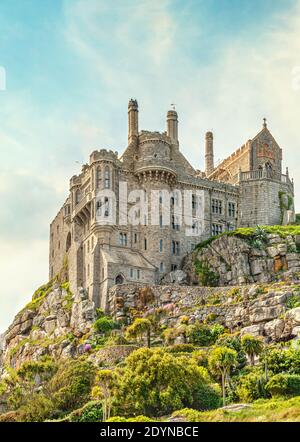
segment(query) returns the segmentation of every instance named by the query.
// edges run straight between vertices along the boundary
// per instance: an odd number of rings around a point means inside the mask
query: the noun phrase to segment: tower
[[[167,135],[171,138],[172,144],[174,144],[178,145],[178,115],[175,109],[173,109],[168,111],[167,116]]]
[[[133,99],[131,99],[128,104],[128,144],[129,144],[137,139],[138,135],[138,105],[137,100]]]
[[[213,134],[212,132],[208,132],[206,133],[205,144],[205,170],[206,176],[209,176],[214,170],[214,159],[213,140]]]

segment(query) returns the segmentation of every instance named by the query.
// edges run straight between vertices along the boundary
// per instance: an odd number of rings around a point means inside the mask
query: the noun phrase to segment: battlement
[[[114,162],[118,160],[118,153],[116,150],[115,152],[111,150],[103,149],[101,149],[97,151],[93,151],[90,156],[90,165],[95,162],[103,160],[110,161]]]

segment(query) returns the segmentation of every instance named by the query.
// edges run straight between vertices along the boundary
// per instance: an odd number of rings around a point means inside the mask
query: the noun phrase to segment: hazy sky
[[[300,80],[296,78],[300,71],[300,0],[119,0],[0,0],[0,65],[6,70],[6,90],[0,92],[0,187],[1,205],[0,228],[0,333],[12,321],[13,315],[29,301],[35,288],[48,279],[48,225],[67,196],[69,178],[80,171],[80,163],[87,162],[90,151],[104,147],[123,152],[127,137],[127,102],[130,97],[138,98],[140,109],[140,128],[164,131],[166,112],[174,102],[179,113],[181,150],[196,168],[204,168],[203,148],[205,131],[214,129],[216,159],[224,157],[260,131],[263,117],[267,117],[270,129],[284,150],[284,166],[289,165],[291,174],[295,179],[296,192],[299,185],[300,160],[299,129]]]

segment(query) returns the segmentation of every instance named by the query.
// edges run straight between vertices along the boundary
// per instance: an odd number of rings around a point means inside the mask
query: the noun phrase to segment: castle
[[[97,306],[106,309],[108,289],[115,284],[134,283],[156,284],[168,273],[180,268],[183,258],[202,240],[225,231],[248,226],[285,224],[294,221],[294,187],[287,170],[285,175],[282,174],[282,151],[270,132],[265,121],[259,133],[218,165],[214,164],[213,132],[207,132],[205,138],[205,172],[194,169],[180,151],[178,136],[178,113],[173,109],[167,112],[167,132],[139,131],[137,100],[130,99],[128,106],[128,145],[120,158],[117,152],[103,149],[91,153],[88,164],[83,165],[81,174],[71,177],[69,196],[51,224],[50,229],[50,246],[49,267],[50,279],[59,273],[67,257],[70,286],[74,294],[81,286]],[[155,223],[150,222],[150,211],[139,213],[139,208],[135,213],[140,221],[136,223],[119,222],[124,218],[124,211],[117,207],[114,222],[100,223],[97,216],[101,210],[107,217],[111,210],[109,197],[99,200],[96,195],[101,191],[113,191],[118,204],[121,199],[121,184],[126,183],[127,192],[141,190],[146,197],[155,189],[159,194],[159,200],[155,215],[159,221]],[[181,205],[182,191],[192,195],[191,210],[191,220],[187,223],[176,208]],[[166,224],[161,222],[166,206],[170,213],[170,222]],[[134,202],[128,199],[124,204],[128,211],[133,208]],[[193,235],[186,235],[185,223],[191,225]],[[171,196],[167,205],[161,196],[166,194]],[[201,204],[201,218],[196,214]]]

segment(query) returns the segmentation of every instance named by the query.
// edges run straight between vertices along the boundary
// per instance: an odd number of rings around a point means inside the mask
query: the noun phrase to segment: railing
[[[240,172],[239,177],[239,181],[242,182],[261,179],[272,179],[278,181],[279,181],[293,187],[293,184],[288,175],[281,174],[277,172],[271,170],[265,169],[258,169],[260,170],[256,170],[244,172]]]

